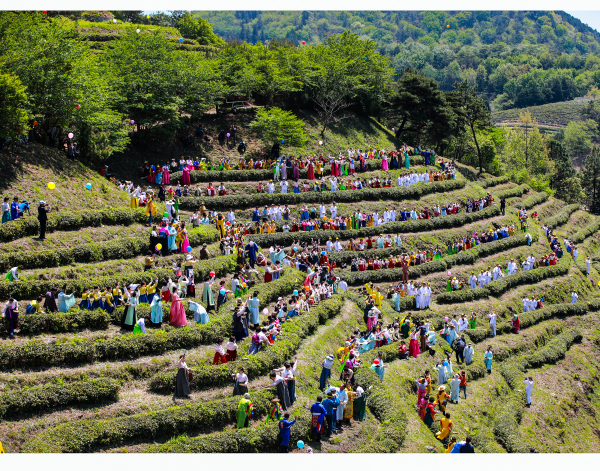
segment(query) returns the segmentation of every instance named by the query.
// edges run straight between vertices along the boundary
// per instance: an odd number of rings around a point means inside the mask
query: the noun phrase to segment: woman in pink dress
[[[190,183],[190,174],[189,167],[185,166],[182,172],[182,174],[181,181],[182,185],[189,185]]]
[[[387,171],[388,169],[388,163],[387,156],[384,154],[382,154],[382,170]]]
[[[409,351],[411,357],[417,357],[420,353],[418,335],[418,330],[416,330],[410,333]]]
[[[170,325],[173,326],[178,327],[187,325],[187,321],[182,303],[177,293],[177,288],[173,286],[172,291],[172,302],[170,310]]]
[[[170,176],[169,167],[166,165],[165,164],[162,168],[162,172],[163,180],[162,179],[163,184],[170,184]]]
[[[308,164],[307,177],[309,180],[313,180],[315,179],[314,170],[314,164],[311,160]]]

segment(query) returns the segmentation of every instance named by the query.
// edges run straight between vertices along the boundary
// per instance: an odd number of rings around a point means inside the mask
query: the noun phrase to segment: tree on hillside
[[[293,113],[274,107],[268,110],[262,109],[257,109],[257,119],[249,125],[250,130],[264,141],[272,144],[281,143],[281,145],[293,147],[301,147],[306,143],[308,139],[304,130],[304,124],[302,120],[297,118]]]
[[[395,136],[399,139],[417,143],[414,137],[425,129],[438,130],[447,135],[454,116],[451,108],[445,98],[445,94],[439,90],[438,83],[434,80],[413,69],[407,69],[397,82],[397,89],[390,101],[387,116],[396,126]]]
[[[92,145],[105,155],[124,150],[128,142],[127,131],[124,125],[124,117],[116,111],[117,97],[109,75],[102,71],[98,55],[92,53],[87,42],[78,39],[73,23],[60,17],[48,19],[38,12],[0,12],[0,68],[17,77],[25,87],[28,100],[27,106],[30,117],[38,121],[42,129],[46,131],[55,126],[60,126],[64,129],[75,127],[73,131],[83,156],[98,157],[91,151]],[[101,130],[109,137],[96,142],[81,138],[85,127]],[[96,134],[90,133],[89,138],[93,140]]]
[[[199,44],[203,45],[224,46],[225,42],[214,33],[211,24],[207,21],[199,17],[196,17],[187,11],[181,14],[177,19],[176,26],[179,30],[184,38],[197,40]]]
[[[393,73],[388,60],[376,52],[375,46],[372,41],[363,41],[355,34],[346,31],[340,35],[330,35],[325,39],[325,43],[314,47],[307,47],[306,52],[318,70],[314,76],[309,88],[309,95],[323,124],[322,133],[326,130],[328,126],[346,117],[339,113],[351,105],[365,113],[374,113],[380,111],[381,105],[386,97],[390,93],[391,77]]]
[[[158,31],[151,34],[140,34],[130,31],[125,34],[103,55],[106,65],[106,73],[110,75],[119,93],[118,109],[130,120],[134,121],[138,128],[143,127],[149,128],[160,124],[164,127],[176,124],[180,116],[179,110],[183,100],[177,91],[178,77],[180,73],[179,63],[174,60],[174,44]]]
[[[582,184],[585,194],[584,202],[590,211],[595,214],[600,214],[600,147],[595,146],[585,160],[585,167],[582,173]]]
[[[555,191],[555,197],[569,203],[575,203],[581,201],[583,197],[580,178],[577,175],[571,159],[561,144],[555,140],[551,140],[548,145],[549,151],[549,158],[554,162],[555,168],[550,184],[551,189]]]
[[[451,99],[452,106],[456,116],[456,120],[458,124],[470,129],[477,151],[480,173],[483,173],[483,159],[476,133],[477,130],[485,130],[491,126],[490,120],[491,116],[486,100],[477,94],[477,85],[470,85],[467,80],[455,83],[455,90],[448,94]]]
[[[6,74],[0,74],[0,132],[3,137],[7,137],[15,140],[21,135],[26,134],[28,126],[28,114],[25,108],[27,104],[27,96],[25,92],[25,88],[19,78]]]
[[[500,158],[505,164],[506,170],[513,180],[522,183],[528,183],[538,191],[545,191],[549,190],[550,179],[554,173],[554,162],[549,159],[547,141],[545,136],[541,134],[537,121],[531,118],[531,114],[527,112],[521,114],[519,120],[520,126],[506,129],[506,144]]]
[[[564,146],[569,154],[574,157],[586,156],[592,150],[592,142],[597,133],[598,125],[593,119],[586,119],[588,120],[576,122],[574,121],[569,122],[567,126],[564,130],[563,139]]]

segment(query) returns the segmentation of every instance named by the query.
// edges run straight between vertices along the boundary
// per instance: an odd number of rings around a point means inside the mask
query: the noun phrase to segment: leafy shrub
[[[19,390],[11,391],[0,394],[0,418],[3,419],[25,413],[34,413],[45,412],[51,408],[72,406],[78,404],[93,404],[104,401],[117,400],[120,387],[119,382],[113,379],[103,378],[84,381],[78,381],[65,384],[52,383]]]
[[[477,185],[481,186],[483,188],[487,188],[507,183],[509,182],[509,180],[508,176],[499,176],[501,177],[496,177],[488,179],[482,180],[477,181]]]
[[[243,367],[247,374],[253,378],[264,375],[291,358],[298,349],[302,341],[315,331],[318,325],[335,316],[340,312],[344,299],[343,295],[336,295],[314,307],[310,311],[293,318],[282,325],[282,338],[259,353],[222,365],[190,365],[193,370],[193,379],[190,386],[199,389],[222,386],[232,383],[232,375],[237,372],[239,367]],[[149,381],[149,387],[153,392],[169,393],[173,390],[177,371],[173,370],[159,373]]]
[[[569,241],[570,240],[575,243],[581,243],[587,238],[599,232],[600,230],[600,218],[597,218],[593,223],[589,225],[577,232],[573,235],[569,237]]]
[[[546,219],[544,223],[547,227],[552,229],[564,224],[569,220],[571,214],[576,211],[580,208],[580,204],[572,204],[567,206],[566,206],[557,214]]]
[[[108,448],[121,445],[124,441],[139,440],[149,441],[208,428],[221,427],[236,421],[236,413],[240,397],[229,397],[229,398],[203,402],[122,417],[107,419],[83,420],[62,424],[42,432],[24,445],[23,451],[29,453],[80,453],[91,452],[98,448]],[[266,415],[273,393],[270,391],[251,392],[255,418]]]
[[[93,311],[82,310],[70,311],[67,313],[48,313],[25,315],[19,317],[19,335],[34,335],[42,333],[75,332],[88,329],[91,330],[106,330],[111,320],[111,316],[103,310],[98,309]],[[6,324],[0,324],[0,331],[5,332]]]
[[[407,187],[375,188],[366,188],[361,190],[296,193],[264,193],[233,195],[227,195],[219,197],[187,197],[181,198],[180,208],[187,210],[196,210],[203,204],[214,210],[228,210],[232,208],[238,209],[252,207],[261,207],[271,205],[293,205],[336,202],[341,203],[356,203],[367,200],[372,201],[387,199],[398,201],[409,199],[418,199],[428,194],[453,191],[458,189],[465,188],[466,180],[446,180],[446,181],[413,185]]]
[[[403,409],[397,392],[382,383],[378,375],[367,367],[360,367],[355,374],[356,381],[367,393],[367,405],[373,415],[380,423],[376,438],[354,451],[360,453],[372,453],[378,451],[397,452],[404,442],[408,433],[408,419],[406,413]]]
[[[534,368],[555,363],[565,357],[566,353],[572,344],[582,339],[581,333],[575,329],[568,329],[553,339],[535,353],[516,358],[502,365],[500,372],[512,390],[522,385],[524,374],[527,368]],[[494,432],[507,451],[511,453],[525,453],[529,451],[524,442],[518,429],[522,417],[523,409],[526,403],[526,395],[524,390],[511,392],[495,419]]]
[[[111,225],[126,226],[138,223],[145,223],[149,220],[144,214],[144,210],[135,210],[127,208],[108,208],[103,210],[72,211],[50,212],[48,216],[47,227],[47,232],[78,230],[85,227],[99,227],[102,225]],[[39,222],[36,216],[27,216],[0,226],[0,242],[9,242],[30,235],[35,235],[39,233]]]
[[[526,209],[530,209],[548,200],[549,196],[546,192],[538,192],[528,197],[517,205]]]
[[[277,421],[269,424],[261,424],[253,427],[240,429],[228,429],[221,432],[190,438],[185,435],[175,438],[163,444],[149,446],[143,453],[253,453],[270,452],[277,450],[281,441]],[[293,418],[297,421],[291,428],[290,442],[291,446],[299,440],[309,441],[312,422],[312,417],[309,411],[299,408],[294,411]]]

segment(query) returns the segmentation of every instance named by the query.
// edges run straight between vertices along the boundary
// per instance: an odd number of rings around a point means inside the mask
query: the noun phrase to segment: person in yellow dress
[[[438,390],[436,396],[436,401],[433,403],[438,405],[439,409],[442,413],[445,413],[446,409],[445,403],[447,402],[447,398],[446,387],[445,385],[441,385]]]
[[[350,384],[346,384],[346,391],[348,396],[348,400],[344,408],[343,417],[344,421],[349,424],[350,420],[353,416],[353,402],[354,398],[358,393],[353,392]]]
[[[450,440],[449,444],[445,452],[446,453],[451,453],[452,449],[453,449],[455,444],[456,444],[456,437],[452,437]]]
[[[374,301],[377,305],[380,310],[382,308],[381,304],[383,297],[382,293],[380,291],[379,287],[376,287],[372,295],[372,297]]]
[[[158,214],[158,210],[156,206],[152,197],[150,197],[147,201],[147,205],[145,214],[148,218],[149,216],[149,221],[148,226],[152,226],[153,217],[157,215]]]
[[[0,453],[5,453],[1,442],[0,443]]]
[[[442,441],[448,437],[451,432],[453,425],[450,419],[450,414],[445,412],[445,416],[440,420],[440,431],[436,433],[436,438]]]

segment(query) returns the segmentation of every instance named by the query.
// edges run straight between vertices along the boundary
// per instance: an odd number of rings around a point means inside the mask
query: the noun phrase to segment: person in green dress
[[[353,387],[355,394],[353,404],[353,416],[354,420],[363,421],[366,417],[366,397],[363,389],[357,383]]]
[[[253,409],[253,405],[250,399],[250,393],[245,393],[243,397],[240,401],[238,406],[237,415],[237,428],[245,428],[249,427],[249,419],[252,415]]]

